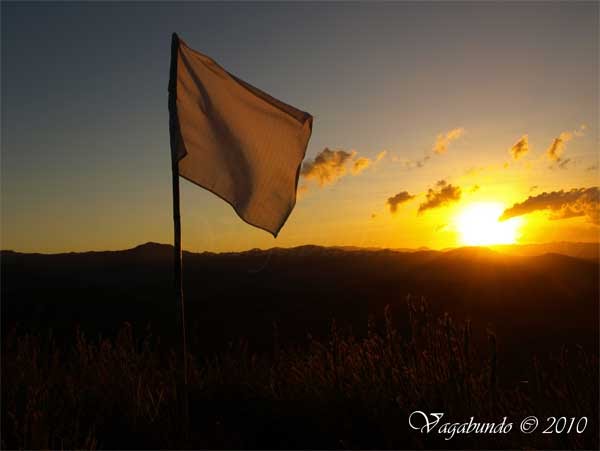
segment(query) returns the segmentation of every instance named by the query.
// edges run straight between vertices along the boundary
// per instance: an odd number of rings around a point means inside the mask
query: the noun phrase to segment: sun
[[[498,221],[504,210],[504,206],[500,203],[490,202],[482,202],[468,204],[455,218],[455,225],[460,235],[460,240],[462,244],[475,246],[501,244],[515,244],[519,236],[519,229],[522,224],[522,218],[516,217],[502,222]]]

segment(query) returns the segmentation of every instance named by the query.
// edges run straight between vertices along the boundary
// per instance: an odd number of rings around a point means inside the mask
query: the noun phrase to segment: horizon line
[[[388,247],[368,246],[346,245],[325,245],[309,243],[292,246],[276,246],[265,248],[255,247],[237,251],[222,251],[194,250],[182,249],[182,252],[197,254],[229,254],[244,253],[254,251],[260,251],[264,252],[279,249],[290,250],[305,247],[312,247],[328,249],[349,249],[379,251],[413,252],[426,251],[431,251],[442,252],[459,249],[470,248],[484,248],[491,249],[501,247],[540,246],[565,244],[568,245],[595,245],[600,247],[600,241],[547,241],[545,242],[537,242],[502,244],[476,245],[454,246],[439,248],[434,248],[426,246],[410,247]],[[8,252],[18,254],[41,255],[55,255],[116,252],[125,252],[152,245],[173,248],[173,244],[149,241],[131,247],[116,249],[48,252],[32,251],[27,252],[11,249],[0,249],[0,253]]]

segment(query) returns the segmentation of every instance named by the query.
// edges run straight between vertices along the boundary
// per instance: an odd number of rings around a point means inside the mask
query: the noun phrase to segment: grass
[[[410,333],[402,337],[395,328],[388,310],[382,328],[372,324],[366,337],[356,337],[333,324],[328,338],[322,341],[309,337],[304,345],[280,347],[275,329],[272,353],[254,354],[243,340],[229,346],[228,350],[210,358],[189,354],[189,430],[187,434],[178,411],[176,355],[148,331],[143,338],[134,337],[132,325],[125,323],[116,337],[91,340],[78,330],[71,346],[58,346],[50,333],[43,335],[20,335],[13,330],[6,334],[2,344],[2,449],[187,448],[391,448],[598,449],[598,357],[579,348],[561,349],[548,358],[532,357],[527,382],[510,382],[497,355],[497,338],[489,331],[486,349],[476,349],[469,323],[457,325],[448,316],[433,318],[425,302],[409,299]],[[424,435],[408,427],[407,416],[413,411],[444,412],[448,421],[501,421],[504,416],[516,424],[509,435],[456,436],[448,442],[438,434]],[[589,424],[584,434],[523,434],[518,431],[519,422],[528,415],[577,417],[588,416]]]

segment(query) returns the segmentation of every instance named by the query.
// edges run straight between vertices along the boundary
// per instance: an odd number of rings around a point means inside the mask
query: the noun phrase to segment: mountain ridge
[[[481,255],[487,254],[521,256],[528,257],[555,254],[588,260],[600,261],[600,242],[549,242],[543,243],[479,246],[466,246],[447,248],[439,250],[424,247],[414,248],[391,248],[348,246],[327,246],[310,244],[288,247],[254,248],[241,251],[227,251],[223,252],[182,250],[184,255],[252,255],[274,253],[312,253],[335,252],[357,252],[361,253],[374,252],[413,253],[425,252],[441,254],[447,253],[458,254],[466,252]],[[47,256],[90,255],[131,254],[136,254],[151,257],[160,257],[173,252],[173,245],[150,241],[130,248],[114,250],[93,250],[50,253],[32,252],[21,252],[7,249],[0,251],[0,255],[19,254],[24,255]]]

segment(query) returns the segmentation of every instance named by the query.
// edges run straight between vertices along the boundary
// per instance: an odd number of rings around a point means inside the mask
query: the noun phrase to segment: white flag
[[[170,103],[171,146],[179,165],[179,175],[225,199],[245,222],[277,235],[295,205],[298,177],[312,129],[312,116],[274,98],[230,74],[210,58],[190,48],[174,34],[171,60]]]

